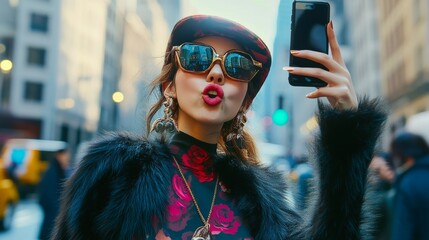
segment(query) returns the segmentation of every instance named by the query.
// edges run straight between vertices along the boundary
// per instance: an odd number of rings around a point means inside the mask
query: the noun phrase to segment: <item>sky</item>
[[[215,15],[227,18],[236,21],[250,29],[263,39],[272,52],[273,43],[275,37],[277,12],[279,3],[279,0],[189,0],[192,5],[198,13]]]

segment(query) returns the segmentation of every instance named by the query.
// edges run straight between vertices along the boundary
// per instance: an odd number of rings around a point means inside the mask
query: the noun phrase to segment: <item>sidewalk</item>
[[[4,232],[0,232],[0,240],[36,240],[39,232],[39,228],[41,223],[43,214],[37,202],[34,198],[20,201],[15,211],[11,229]]]

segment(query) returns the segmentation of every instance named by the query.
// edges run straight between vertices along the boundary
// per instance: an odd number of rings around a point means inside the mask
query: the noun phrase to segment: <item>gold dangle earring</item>
[[[161,118],[156,119],[152,125],[151,130],[151,132],[154,131],[160,134],[164,133],[164,132],[168,133],[172,133],[176,131],[177,130],[173,117],[174,109],[174,100],[171,96],[167,96],[165,101],[163,102],[164,108],[164,116]]]
[[[243,139],[243,129],[247,121],[246,112],[244,111],[239,111],[239,113],[238,113],[234,123],[233,124],[233,128],[232,132],[227,135],[227,141],[230,141],[234,139],[236,140]]]

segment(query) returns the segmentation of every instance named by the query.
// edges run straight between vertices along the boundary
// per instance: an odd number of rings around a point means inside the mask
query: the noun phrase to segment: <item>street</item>
[[[31,199],[29,200],[22,200],[17,206],[12,224],[12,228],[9,230],[4,232],[0,232],[0,240],[32,240],[37,239],[40,224],[42,220],[42,212],[36,200]]]

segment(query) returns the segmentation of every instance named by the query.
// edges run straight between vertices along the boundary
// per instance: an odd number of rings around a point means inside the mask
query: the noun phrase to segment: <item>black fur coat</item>
[[[365,199],[367,171],[377,139],[381,131],[386,115],[377,101],[360,100],[359,110],[336,111],[319,103],[319,118],[320,131],[315,143],[315,162],[318,170],[317,191],[312,209],[307,214],[299,213],[288,205],[285,199],[286,185],[281,174],[269,168],[245,163],[227,156],[219,156],[216,162],[216,168],[221,181],[230,188],[242,218],[250,226],[254,239],[342,239],[369,239],[371,232],[368,227],[371,219],[369,205]],[[75,173],[66,184],[62,202],[62,207],[52,239],[143,239],[154,234],[151,222],[154,217],[163,219],[168,199],[168,190],[173,172],[170,153],[166,145],[121,133],[116,133],[94,142]]]

